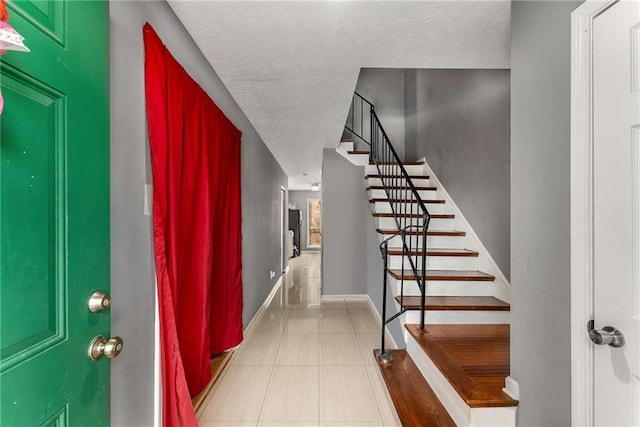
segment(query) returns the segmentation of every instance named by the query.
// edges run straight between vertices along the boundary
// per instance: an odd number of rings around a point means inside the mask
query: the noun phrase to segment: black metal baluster
[[[385,344],[386,313],[387,285],[387,276],[388,254],[388,242],[384,241],[381,249],[383,261],[383,290],[382,313],[381,341],[381,348],[379,356],[379,360],[384,364],[388,364],[392,363],[392,358],[390,354],[386,351]]]

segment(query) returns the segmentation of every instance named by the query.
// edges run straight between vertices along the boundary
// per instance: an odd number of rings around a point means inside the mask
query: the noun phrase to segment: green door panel
[[[9,2],[10,24],[25,37],[30,53],[10,52],[0,58],[0,84],[5,101],[4,111],[0,117],[0,426],[109,425],[109,378],[111,361],[105,358],[92,362],[87,355],[88,345],[95,335],[110,336],[110,312],[90,313],[87,307],[87,298],[96,288],[109,292],[109,186],[108,3],[104,1],[75,1],[41,0]]]

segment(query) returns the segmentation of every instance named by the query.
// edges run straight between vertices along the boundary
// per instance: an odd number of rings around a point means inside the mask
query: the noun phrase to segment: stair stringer
[[[446,201],[447,210],[455,215],[454,222],[456,229],[462,230],[467,232],[467,237],[471,243],[471,247],[479,253],[478,260],[478,269],[496,277],[493,283],[493,296],[510,304],[510,284],[497,264],[455,202],[437,176],[428,164],[427,160],[423,157],[418,161],[424,161],[423,167],[425,175],[429,175],[432,185],[437,187],[438,197]]]

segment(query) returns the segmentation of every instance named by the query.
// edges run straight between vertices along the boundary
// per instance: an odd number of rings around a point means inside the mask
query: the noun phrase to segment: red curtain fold
[[[238,345],[242,340],[242,302],[240,152],[241,133],[172,56],[150,25],[146,23],[143,29],[145,49],[145,83],[147,118],[153,180],[153,211],[154,243],[160,314],[163,392],[163,423],[164,427],[197,425],[190,399],[203,389],[210,379],[210,356]]]

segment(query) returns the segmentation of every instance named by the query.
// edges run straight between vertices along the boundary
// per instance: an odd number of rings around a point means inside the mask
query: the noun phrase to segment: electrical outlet
[[[275,271],[270,271],[270,279],[273,279],[275,276]]]

